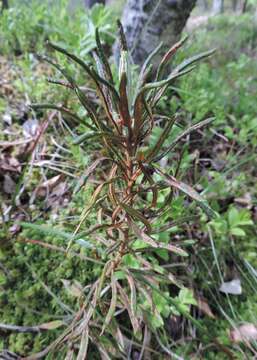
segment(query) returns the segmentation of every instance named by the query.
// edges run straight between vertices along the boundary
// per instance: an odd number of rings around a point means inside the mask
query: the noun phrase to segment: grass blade
[[[79,352],[77,356],[77,360],[82,360],[86,359],[87,355],[88,346],[89,338],[89,331],[87,326],[86,329],[82,332],[80,345]]]

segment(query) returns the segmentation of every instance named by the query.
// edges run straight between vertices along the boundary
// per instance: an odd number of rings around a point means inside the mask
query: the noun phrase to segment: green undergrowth
[[[66,48],[73,51],[83,59],[88,59],[89,54],[95,45],[95,30],[97,26],[108,50],[115,40],[113,35],[115,20],[118,15],[112,8],[106,8],[99,4],[89,11],[82,6],[73,6],[68,0],[64,0],[40,2],[36,0],[20,2],[14,0],[9,2],[9,9],[2,13],[0,19],[0,73],[7,84],[11,83],[11,92],[3,86],[0,95],[0,114],[11,118],[15,121],[20,123],[29,116],[28,107],[31,103],[43,102],[47,101],[51,103],[66,105],[70,97],[70,93],[58,85],[49,94],[49,85],[47,80],[60,80],[54,77],[54,73],[50,67],[42,63],[40,56],[46,53],[46,41],[53,41],[61,45],[65,44]],[[76,74],[76,79],[84,84],[84,80],[71,63],[68,70]],[[62,64],[65,58],[60,54],[56,59]],[[51,50],[46,54],[51,57]],[[1,129],[4,124],[0,123]]]
[[[255,101],[257,80],[255,75],[257,70],[256,55],[257,57],[257,27],[255,18],[248,14],[240,16],[223,16],[211,18],[206,26],[202,30],[201,28],[194,33],[188,46],[185,50],[186,52],[193,53],[201,47],[206,48],[212,47],[216,48],[216,55],[212,57],[209,61],[199,65],[198,71],[194,72],[190,78],[180,82],[181,96],[185,109],[191,113],[198,119],[206,116],[213,115],[216,117],[215,130],[219,131],[226,136],[228,140],[236,141],[241,146],[256,146],[256,129],[257,125],[256,106]]]
[[[245,354],[252,356],[245,347],[236,346],[236,350],[232,348],[228,330],[245,322],[256,324],[256,275],[252,275],[245,263],[246,262],[256,269],[256,243],[257,235],[255,226],[257,189],[255,178],[256,158],[254,153],[256,146],[257,116],[256,99],[256,76],[257,26],[253,16],[247,14],[240,16],[221,16],[210,19],[207,25],[196,30],[192,36],[185,51],[193,53],[201,48],[216,47],[216,55],[202,65],[187,79],[182,79],[174,91],[177,97],[171,101],[172,108],[182,105],[183,111],[187,114],[200,120],[209,116],[216,116],[215,125],[203,139],[203,147],[192,145],[191,149],[195,151],[197,156],[206,158],[204,173],[197,175],[196,182],[205,188],[204,192],[214,208],[219,212],[220,217],[208,224],[209,228],[204,230],[208,239],[201,248],[195,247],[195,281],[201,284],[202,291],[218,316],[212,326],[212,320],[205,319],[203,323],[206,329],[204,340],[213,344],[202,353],[203,359],[228,359],[228,354],[222,354],[221,346],[211,342],[214,338],[221,344],[228,346],[236,359],[242,359]],[[235,278],[241,278],[242,295],[225,295],[218,292],[220,284]],[[210,243],[210,231],[212,239]]]
[[[37,222],[37,225],[30,224],[24,225],[24,229],[17,238],[15,243],[1,248],[0,253],[0,261],[1,265],[0,272],[0,312],[1,322],[10,324],[32,326],[60,319],[68,320],[73,313],[79,309],[76,299],[76,288],[79,293],[85,285],[100,275],[97,256],[88,260],[86,256],[88,251],[86,247],[79,245],[73,246],[73,251],[66,255],[65,250],[70,236],[69,225],[73,229],[74,220],[70,221],[68,217],[78,218],[84,207],[84,203],[90,198],[90,192],[83,191],[78,193],[74,198],[72,203],[59,213],[58,221]],[[22,355],[26,355],[31,352],[38,352],[56,338],[57,333],[52,331],[38,335],[30,334],[14,334],[1,337],[0,344],[0,349],[8,348]],[[53,248],[45,248],[39,244],[26,243],[27,239],[39,241],[43,244],[47,244]]]

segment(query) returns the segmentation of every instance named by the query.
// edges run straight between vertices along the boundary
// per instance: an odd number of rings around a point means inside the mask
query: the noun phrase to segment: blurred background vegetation
[[[99,28],[107,55],[112,56],[117,31],[116,20],[122,17],[125,1],[113,0],[104,5],[97,4],[90,8],[83,1],[51,0],[40,1],[10,0],[2,3],[0,18],[0,191],[1,207],[0,257],[0,350],[8,349],[22,356],[41,350],[54,340],[59,330],[36,333],[13,332],[2,328],[1,324],[29,326],[67,318],[79,307],[74,294],[81,283],[83,287],[99,274],[98,258],[95,253],[95,263],[87,260],[90,251],[79,242],[72,247],[73,255],[66,256],[63,252],[67,242],[67,234],[73,231],[85,206],[90,201],[95,181],[87,182],[85,171],[93,159],[100,155],[97,142],[89,143],[89,150],[75,140],[87,130],[84,125],[75,126],[69,116],[62,115],[55,109],[46,112],[29,110],[29,104],[42,102],[73,106],[81,116],[85,115],[68,90],[49,84],[46,79],[55,77],[54,70],[38,59],[38,54],[51,53],[45,46],[47,39],[56,42],[86,60],[90,61],[90,52],[95,46],[95,28]],[[257,335],[247,341],[234,332],[243,324],[257,326],[257,264],[256,249],[257,231],[255,226],[257,216],[256,185],[257,107],[257,4],[255,0],[231,0],[217,1],[199,0],[193,9],[182,32],[190,35],[185,47],[176,55],[175,63],[196,53],[216,48],[216,54],[199,65],[189,76],[178,81],[161,99],[160,108],[166,114],[179,112],[189,124],[214,115],[215,120],[209,127],[186,138],[178,152],[166,160],[166,166],[181,156],[183,160],[179,176],[203,193],[220,217],[211,221],[198,209],[197,220],[161,233],[159,240],[166,241],[171,238],[188,243],[190,256],[184,260],[178,257],[169,258],[163,252],[161,265],[169,267],[192,289],[197,303],[190,311],[200,320],[205,330],[197,336],[195,330],[181,315],[170,315],[165,325],[168,330],[174,358],[197,359],[255,359],[257,352]],[[183,196],[178,195],[171,207],[174,221],[192,211]],[[69,69],[74,72],[81,86],[88,87],[87,80],[70,62]],[[91,215],[83,226],[84,230],[97,221],[96,216]],[[157,126],[149,142],[154,144],[162,128]],[[64,64],[64,57],[57,55],[58,60]],[[136,352],[131,354],[131,359],[138,359]],[[159,225],[166,224],[168,214]],[[188,2],[182,1],[181,12]],[[43,123],[43,134],[38,135]],[[64,359],[60,353],[56,358]],[[159,326],[157,318],[155,326]]]

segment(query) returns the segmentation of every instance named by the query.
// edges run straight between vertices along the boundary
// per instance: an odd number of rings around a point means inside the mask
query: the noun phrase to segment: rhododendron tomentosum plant
[[[172,260],[188,254],[178,242],[158,240],[158,233],[165,231],[188,219],[172,220],[161,227],[156,226],[163,213],[170,209],[174,198],[179,192],[195,202],[210,216],[216,215],[198,192],[188,185],[180,181],[168,170],[161,167],[162,159],[167,159],[178,143],[192,132],[210,123],[213,117],[182,129],[179,135],[167,144],[174,127],[181,127],[179,116],[175,114],[168,116],[159,114],[158,104],[168,87],[177,79],[193,70],[196,62],[211,55],[213,51],[206,52],[187,59],[172,69],[168,76],[163,77],[167,72],[167,66],[175,53],[184,43],[184,39],[175,44],[163,57],[158,67],[154,69],[150,63],[160,46],[149,56],[138,75],[131,71],[130,59],[122,27],[119,22],[120,38],[120,56],[118,84],[106,56],[97,31],[96,32],[96,48],[93,52],[94,65],[88,64],[73,54],[55,44],[49,43],[49,47],[64,55],[78,66],[94,87],[97,97],[101,103],[101,109],[96,108],[86,93],[67,70],[48,58],[43,58],[55,67],[64,77],[65,81],[52,81],[70,88],[88,115],[83,119],[65,107],[48,104],[35,104],[33,108],[54,108],[64,113],[79,123],[83,123],[89,130],[76,141],[89,143],[96,140],[104,155],[96,159],[87,170],[86,175],[98,174],[101,166],[105,163],[105,174],[101,173],[90,202],[83,211],[79,222],[67,247],[68,252],[78,238],[86,238],[102,258],[103,263],[100,276],[82,294],[80,311],[71,319],[64,333],[44,351],[44,355],[48,352],[68,344],[73,344],[69,351],[79,359],[84,359],[92,344],[105,359],[122,358],[127,359],[128,346],[132,344],[142,352],[151,349],[150,333],[157,336],[158,341],[163,341],[157,335],[158,329],[163,326],[163,319],[172,313],[181,314],[198,326],[198,321],[193,318],[179,296],[173,296],[169,290],[171,285],[177,287],[178,291],[185,291],[185,287],[168,269],[159,265],[157,253],[164,249]],[[82,230],[88,215],[93,213],[97,214],[98,223],[87,230]],[[154,144],[149,143],[149,138],[161,118],[161,134]],[[161,205],[158,195],[167,189],[167,195]]]

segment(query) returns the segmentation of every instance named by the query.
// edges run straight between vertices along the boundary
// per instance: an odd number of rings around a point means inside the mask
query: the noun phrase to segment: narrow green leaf
[[[178,226],[184,223],[188,223],[187,224],[192,220],[197,220],[198,218],[198,216],[187,216],[180,218],[180,219],[169,222],[162,226],[158,228],[153,228],[151,234],[157,234],[169,230],[174,227]]]
[[[121,22],[119,21],[121,20],[117,20],[117,23],[119,31],[119,37],[121,50],[126,51],[128,51],[128,48],[126,39],[123,27]]]
[[[103,136],[100,134],[102,134],[101,132],[97,132],[93,131],[95,132],[87,132],[75,137],[73,141],[73,144],[78,145],[86,141],[86,140],[90,140]]]
[[[101,43],[100,37],[99,34],[99,30],[97,27],[96,30],[95,35],[97,47],[99,53],[99,57],[100,57],[102,62],[105,69],[106,74],[108,78],[108,81],[112,84],[114,84],[113,78],[110,66],[107,58],[105,54],[105,52]]]
[[[67,71],[58,64],[53,62],[52,60],[47,57],[43,56],[37,56],[40,57],[38,58],[47,62],[58,70],[66,79],[70,85],[71,87],[75,92],[77,96],[83,107],[87,110],[88,114],[95,125],[99,128],[101,128],[96,115],[91,107],[88,100],[85,95],[80,89],[75,80],[71,77]]]
[[[124,140],[123,137],[117,136],[113,134],[110,132],[98,131],[100,132],[91,132],[85,133],[81,135],[76,137],[73,141],[73,144],[79,145],[79,144],[83,143],[87,140],[91,140],[99,138],[108,138],[118,144],[122,144]]]
[[[154,181],[152,176],[151,176],[150,172],[141,161],[138,161],[138,164],[141,170],[144,175],[144,178],[147,179],[147,180],[151,186],[152,196],[153,196],[151,205],[149,206],[152,207],[156,207],[157,202],[158,198],[158,188],[156,185],[155,181]],[[143,184],[143,181],[142,182]]]
[[[94,299],[93,303],[95,307],[98,300],[101,295],[101,293],[107,273],[110,268],[111,265],[112,267],[112,260],[108,261],[107,261],[102,271],[100,278],[99,278],[95,293]]]
[[[217,215],[215,211],[211,209],[206,200],[196,191],[190,186],[176,179],[172,176],[164,173],[162,170],[155,168],[156,172],[164,176],[166,182],[171,186],[181,191],[197,202],[200,207],[205,211],[208,216],[213,217],[217,217]]]
[[[170,244],[166,244],[161,242],[158,242],[149,235],[147,234],[141,229],[133,222],[131,222],[131,225],[136,235],[140,238],[146,243],[152,247],[156,249],[166,249],[181,256],[188,256],[187,252],[180,248],[176,246]]]
[[[76,228],[73,234],[70,238],[66,251],[68,252],[72,243],[76,237],[77,234],[82,224],[86,219],[91,210],[95,204],[105,184],[104,182],[97,187],[92,196],[90,203],[83,211],[81,215],[79,223]]]
[[[147,58],[143,64],[142,68],[140,72],[139,79],[139,81],[143,81],[142,80],[146,73],[148,68],[149,68],[150,63],[154,56],[159,52],[163,45],[163,42],[160,42],[154,50],[149,54]]]
[[[52,84],[62,86],[69,89],[72,89],[72,87],[69,82],[65,82],[65,81],[52,78],[48,77],[47,80],[47,82]]]
[[[190,72],[191,71],[196,67],[194,66],[193,66],[187,69],[183,70],[182,70],[179,72],[175,70],[173,71],[167,79],[150,83],[146,84],[141,90],[141,92],[145,92],[145,91],[157,88],[161,88],[169,84],[179,77],[184,75]]]
[[[180,140],[192,132],[195,131],[208,124],[215,120],[215,118],[213,117],[204,120],[192,126],[191,126],[181,133],[171,144],[166,150],[159,155],[154,158],[153,161],[156,162],[160,161],[163,157],[167,155],[177,144]]]
[[[118,132],[118,128],[117,125],[114,120],[109,108],[108,103],[100,84],[101,83],[110,88],[113,94],[119,99],[119,97],[114,87],[107,81],[103,79],[87,64],[79,58],[73,54],[70,53],[66,50],[55,44],[48,42],[48,45],[57,51],[62,53],[71,59],[82,67],[91,78],[94,82],[96,86],[97,92],[101,100],[107,116],[111,123],[116,129]]]
[[[157,71],[156,79],[159,80],[165,67],[170,60],[171,58],[177,51],[185,42],[188,38],[188,37],[186,34],[181,40],[176,43],[167,51],[163,57],[157,70]]]
[[[154,146],[153,147],[150,151],[148,155],[146,157],[149,162],[151,162],[154,157],[158,154],[163,144],[169,135],[170,132],[176,120],[176,116],[173,117],[168,120],[167,119],[167,123],[161,135]]]
[[[72,112],[67,108],[63,106],[58,106],[53,104],[45,103],[40,104],[34,103],[35,104],[31,104],[30,107],[35,110],[40,109],[52,109],[57,110],[63,113],[68,115],[70,117],[75,120],[77,124],[83,124],[90,129],[95,131],[96,129],[85,121],[86,120],[82,119],[76,114]]]
[[[65,55],[71,59],[85,69],[85,71],[89,74],[91,73],[89,65],[88,65],[83,61],[75,55],[70,53],[70,52],[56,44],[53,43],[49,41],[47,41],[46,45],[51,48]]]
[[[96,73],[92,66],[90,69],[92,73],[95,77],[95,79],[99,81],[99,83],[100,83],[105,86],[114,97],[115,101],[119,101],[119,96],[113,84],[108,81],[105,77],[106,77],[106,73],[102,63],[98,55],[98,53],[94,52],[93,54],[97,67],[98,73]],[[105,90],[105,96],[107,92]],[[114,103],[112,103],[112,106],[114,106]]]
[[[115,121],[116,121],[120,118],[119,117],[117,109],[117,103],[119,102],[119,98],[116,93],[116,88],[115,90],[113,83],[108,82],[108,76],[106,73],[105,67],[101,60],[96,51],[94,51],[93,54],[97,68],[98,74],[96,73],[95,75],[98,80],[102,85],[102,90],[105,97],[107,103],[110,109],[110,113],[112,114]]]
[[[67,232],[57,228],[53,226],[47,225],[36,224],[24,222],[20,222],[20,225],[24,228],[28,228],[38,232],[38,233],[42,233],[48,235],[50,235],[54,237],[59,237],[65,239],[70,239],[70,238],[72,235],[72,233]],[[85,240],[84,240],[87,244],[88,248],[94,248],[94,246],[90,243]],[[82,235],[77,235],[80,236]],[[76,236],[75,239],[77,238]]]
[[[117,292],[116,279],[113,273],[111,277],[111,282],[112,296],[110,306],[107,314],[105,320],[104,324],[102,328],[100,336],[102,336],[106,328],[110,323],[112,319],[115,312],[116,307],[117,303]]]
[[[119,202],[119,204],[125,211],[128,214],[133,218],[142,222],[146,227],[148,232],[151,232],[151,226],[148,220],[137,210],[133,208],[122,202]]]
[[[81,104],[86,110],[92,121],[96,126],[98,129],[102,129],[104,132],[107,128],[102,121],[100,122],[97,115],[91,106],[91,105],[85,94],[80,90],[78,86],[74,84],[74,89],[75,93]]]
[[[214,52],[217,50],[215,49],[211,49],[213,50],[208,50],[210,51],[203,52],[192,57],[183,61],[183,62],[174,69],[175,72],[180,72],[184,70],[186,68],[194,63],[199,61],[214,54]]]

